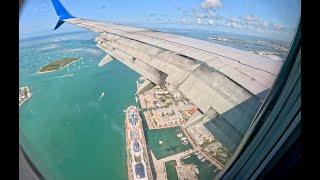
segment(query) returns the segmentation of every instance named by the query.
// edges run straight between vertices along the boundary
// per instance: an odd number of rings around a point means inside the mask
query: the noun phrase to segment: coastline
[[[20,103],[19,104],[19,109],[23,103],[29,99],[30,99],[30,98],[32,94],[31,92],[29,96],[29,97],[25,99]]]

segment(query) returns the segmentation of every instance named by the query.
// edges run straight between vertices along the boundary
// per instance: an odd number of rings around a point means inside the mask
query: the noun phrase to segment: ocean
[[[24,45],[20,47],[19,82],[20,86],[29,86],[33,96],[21,106],[19,115],[20,135],[20,142],[28,155],[43,175],[48,179],[126,179],[126,173],[124,122],[124,114],[123,109],[131,105],[135,105],[134,94],[136,90],[136,80],[140,75],[123,65],[118,61],[114,61],[104,66],[99,68],[97,64],[104,57],[105,53],[96,47],[90,33],[80,33],[75,36],[61,40],[57,37],[47,41]],[[80,57],[80,60],[58,71],[44,74],[35,74],[37,70],[47,63],[63,57]],[[103,91],[105,95],[98,100]]]

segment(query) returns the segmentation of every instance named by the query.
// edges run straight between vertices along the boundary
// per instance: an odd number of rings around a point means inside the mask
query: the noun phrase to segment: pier
[[[183,152],[170,156],[157,160],[160,162],[164,162],[163,163],[173,160],[177,160],[176,161],[181,159],[182,158],[191,154],[195,152],[195,150],[191,149],[188,150]]]

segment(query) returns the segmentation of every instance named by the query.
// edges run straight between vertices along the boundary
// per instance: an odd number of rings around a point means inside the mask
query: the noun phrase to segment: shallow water
[[[20,47],[20,86],[28,85],[32,92],[32,97],[20,107],[20,142],[31,159],[47,179],[111,179],[127,179],[126,167],[124,143],[124,114],[122,110],[131,105],[135,105],[134,94],[136,87],[135,81],[140,76],[116,60],[100,68],[96,65],[103,58],[104,53],[96,47],[94,40],[67,40],[67,41],[48,43],[44,45],[36,45],[29,47]],[[69,66],[69,72],[64,68],[55,72],[43,74],[35,74],[37,69],[49,62],[64,57],[82,57],[79,61]],[[105,96],[98,101],[101,92],[105,92]],[[71,51],[75,46],[81,50]],[[74,76],[64,76],[72,73]]]

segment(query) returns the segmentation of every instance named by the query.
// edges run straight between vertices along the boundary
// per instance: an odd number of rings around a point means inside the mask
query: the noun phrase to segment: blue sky
[[[75,17],[118,23],[136,25],[150,27],[166,27],[183,28],[206,29],[217,31],[223,31],[250,34],[277,39],[286,40],[291,38],[295,30],[297,22],[300,16],[300,0],[60,0]],[[21,11],[19,27],[20,38],[37,35],[79,30],[81,29],[71,25],[65,24],[54,32],[52,30],[58,19],[50,0],[26,0],[25,4]]]

